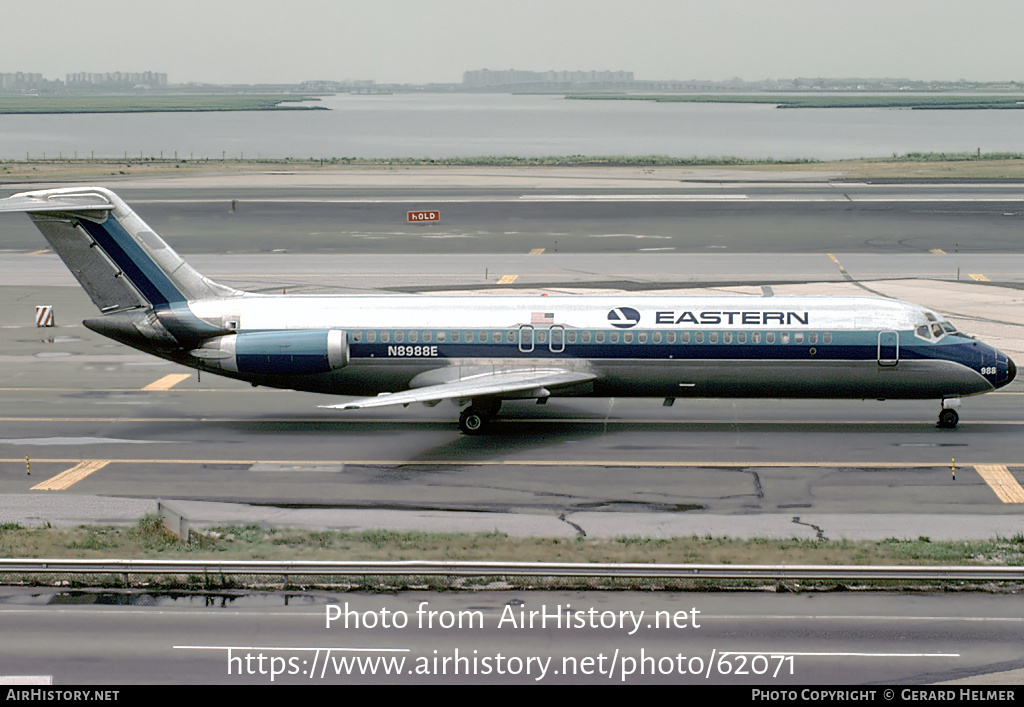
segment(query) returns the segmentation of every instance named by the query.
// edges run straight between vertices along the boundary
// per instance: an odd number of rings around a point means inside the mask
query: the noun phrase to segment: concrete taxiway
[[[715,535],[847,538],[1012,536],[1024,532],[1023,383],[965,401],[957,430],[935,430],[938,402],[696,400],[663,409],[658,401],[582,400],[506,404],[495,434],[471,439],[456,431],[454,405],[358,411],[321,411],[325,396],[259,389],[174,366],[103,339],[78,324],[95,309],[26,218],[5,218],[0,283],[0,522],[133,521],[162,497],[201,522],[255,522],[326,527],[502,531],[517,535]],[[230,285],[267,292],[535,292],[536,296],[593,292],[740,293],[761,297],[813,293],[896,297],[936,308],[966,331],[1024,360],[1024,250],[1017,235],[1024,207],[1011,184],[905,188],[898,185],[666,185],[650,199],[651,184],[545,187],[530,200],[510,183],[479,189],[441,185],[410,194],[384,186],[343,189],[322,184],[281,190],[237,184],[126,186],[118,192],[201,272]],[[426,228],[399,223],[406,208],[444,203],[445,221]],[[58,327],[37,330],[31,317],[36,304],[54,305]]]

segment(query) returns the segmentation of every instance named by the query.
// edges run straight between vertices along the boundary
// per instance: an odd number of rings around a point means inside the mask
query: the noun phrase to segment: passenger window
[[[479,331],[479,337],[478,341],[482,343],[486,343],[488,340],[487,332],[483,331]]]
[[[577,339],[577,333],[575,332],[568,332],[567,335],[567,342],[570,343],[576,343]]]
[[[456,331],[452,331],[451,334],[451,341],[456,343],[460,341],[460,332]]]
[[[438,331],[437,334],[437,342],[443,342],[446,340],[446,336],[444,331]]]
[[[381,342],[389,342],[390,340],[390,335],[388,331],[382,331],[381,334]]]
[[[732,333],[730,332],[726,332],[724,333],[723,334],[723,343],[731,343],[732,341]]]
[[[670,344],[674,344],[676,340],[676,335],[673,331],[666,334],[666,342]],[[687,340],[683,340],[683,343],[686,343]],[[687,337],[688,335],[683,334]]]
[[[375,342],[376,340],[376,332],[374,331],[368,331],[367,334],[367,341],[370,342]]]
[[[647,334],[645,333],[638,333],[637,337],[638,343],[646,343],[647,339]]]
[[[603,343],[605,338],[603,332],[597,332],[595,335],[595,342],[598,343]]]
[[[831,332],[827,332],[823,334],[823,343],[828,344],[832,343],[832,334]]]
[[[623,339],[624,343],[632,343],[633,335],[633,334],[628,332],[623,334]]]
[[[817,337],[818,339],[817,333],[813,332],[808,334],[808,343],[812,344],[816,344],[817,342]]]
[[[515,333],[511,331],[509,331],[506,335],[506,342],[509,343],[515,343]]]
[[[795,333],[794,336],[794,343],[802,343],[804,337],[803,333]]]
[[[496,331],[492,333],[492,341],[495,343],[500,343],[501,341],[501,333]]]
[[[618,343],[619,337],[618,333],[616,332],[611,332],[609,335],[609,342],[612,343]]]
[[[547,340],[547,332],[543,331],[538,331],[536,334],[536,341],[539,343],[545,343]]]
[[[400,342],[404,341],[404,332],[402,331],[396,331],[394,337],[395,342]]]
[[[432,332],[428,331],[424,331],[423,333],[422,331],[422,336],[421,340],[424,342],[431,342],[432,340]]]
[[[716,332],[712,332],[710,333],[709,334],[709,343],[717,343],[718,341],[718,333]]]
[[[751,342],[757,344],[761,343],[761,334],[758,332],[754,332],[752,333],[751,334]]]
[[[766,334],[766,343],[771,344],[775,343],[775,336],[774,332],[770,332]]]
[[[704,332],[696,332],[694,336],[694,339],[695,343],[703,343],[704,338],[703,333]]]
[[[352,332],[352,338],[353,342],[360,342],[362,337],[362,332],[360,331],[356,331]]]
[[[782,333],[780,336],[780,343],[785,344],[791,343],[790,342],[790,334],[788,333]]]
[[[413,342],[413,343],[418,341],[418,333],[415,331],[410,331],[409,334],[409,342]]]
[[[652,335],[652,339],[653,343],[661,343],[662,339],[662,335],[661,332],[654,332]]]
[[[464,341],[467,343],[472,343],[474,340],[473,336],[473,332],[467,331],[465,332],[464,333]]]
[[[590,343],[591,339],[591,333],[586,331],[581,334],[582,343]]]
[[[744,332],[739,332],[737,335],[737,341],[741,344],[746,343],[746,333]]]

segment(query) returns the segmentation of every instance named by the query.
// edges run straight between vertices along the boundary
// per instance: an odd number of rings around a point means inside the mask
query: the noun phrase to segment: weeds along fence
[[[1024,566],[868,566],[844,565],[743,565],[434,561],[242,561],[1,559],[0,584],[72,587],[161,587],[172,589],[287,588],[318,588],[388,590],[408,588],[450,590],[513,588],[676,589],[744,588],[794,582],[809,586],[822,584],[897,586],[908,584],[965,585],[1024,584]]]

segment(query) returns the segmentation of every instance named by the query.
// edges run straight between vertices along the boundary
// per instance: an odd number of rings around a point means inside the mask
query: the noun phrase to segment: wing
[[[554,368],[509,369],[474,373],[450,381],[427,384],[405,391],[393,393],[383,393],[375,397],[359,399],[334,405],[320,406],[325,408],[358,409],[400,404],[406,405],[415,402],[434,403],[447,399],[457,399],[490,396],[507,397],[549,397],[552,388],[556,389],[588,382],[596,378],[597,373]]]

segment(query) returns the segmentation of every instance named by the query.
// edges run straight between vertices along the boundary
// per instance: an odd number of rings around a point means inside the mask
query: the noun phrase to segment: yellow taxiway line
[[[518,459],[514,460],[450,459],[420,460],[360,459],[336,460],[328,459],[306,460],[245,459],[146,459],[130,458],[95,460],[60,458],[33,458],[32,463],[93,463],[101,465],[89,473],[109,464],[163,464],[174,465],[219,464],[242,465],[268,464],[301,466],[307,465],[387,466],[471,466],[583,467],[678,468],[819,468],[849,467],[873,469],[926,469],[949,470],[949,462],[890,462],[832,461],[772,461],[734,460],[730,461],[682,460],[643,461],[627,459],[573,460]],[[12,458],[0,458],[0,463],[25,463],[25,457]],[[957,463],[957,470],[976,465]],[[1006,467],[1017,463],[999,465],[981,465]]]
[[[984,480],[1004,503],[1024,503],[1024,490],[1008,470],[1006,465],[990,464],[974,465],[974,467]]]
[[[64,490],[111,463],[111,460],[90,460],[80,462],[73,467],[35,486],[30,490]]]
[[[944,464],[924,462],[795,462],[745,461],[741,462],[664,460],[660,461],[614,460],[274,460],[188,459],[119,459],[85,460],[36,458],[35,463],[77,463],[69,469],[32,487],[31,490],[64,490],[110,464],[117,463],[146,464],[229,464],[253,466],[261,463],[295,467],[332,465],[347,466],[514,466],[537,467],[620,467],[643,468],[746,468],[750,467],[773,468],[829,468],[839,466],[853,466],[863,468],[890,468],[911,469],[934,468],[944,469]],[[974,468],[1003,503],[1024,503],[1024,489],[1010,473],[1006,464],[974,464]],[[14,459],[0,459],[0,463],[20,463],[22,458]]]
[[[498,280],[497,284],[501,285],[506,284],[512,284],[517,279],[518,275],[514,274],[510,274],[508,275],[504,275]]]
[[[147,391],[159,391],[168,390],[179,383],[189,378],[191,374],[172,374],[163,377],[144,387],[140,390]]]

